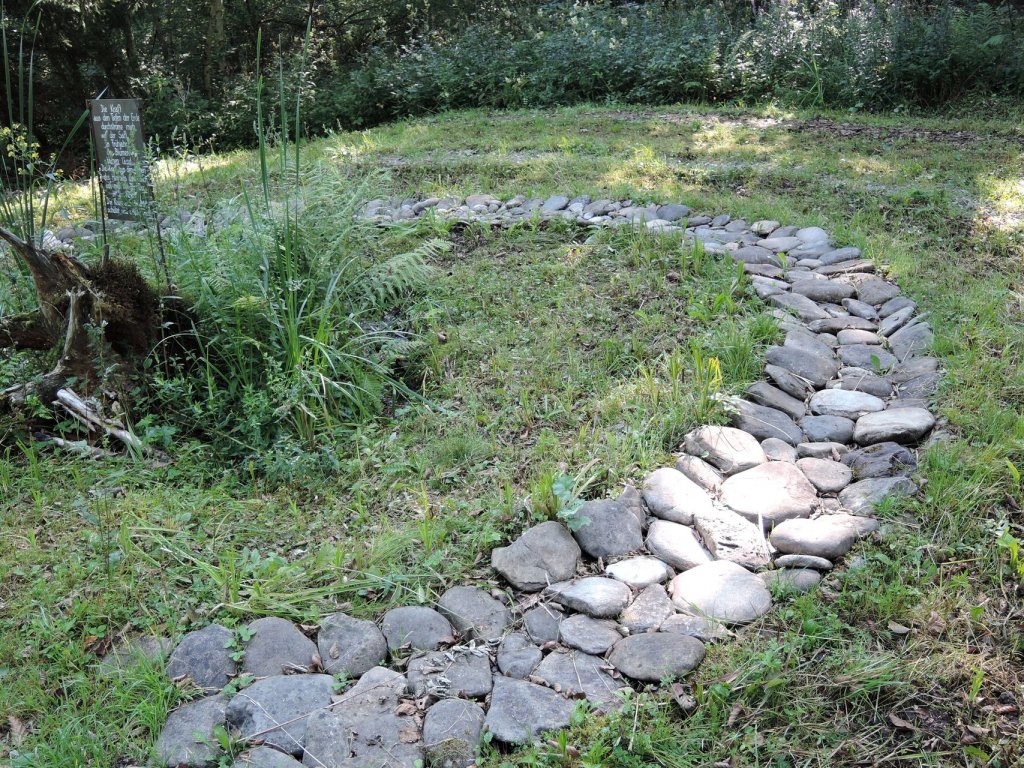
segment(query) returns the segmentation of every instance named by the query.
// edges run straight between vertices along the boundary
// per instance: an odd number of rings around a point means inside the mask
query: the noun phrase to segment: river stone
[[[817,334],[834,333],[851,329],[863,331],[873,331],[878,329],[878,324],[855,315],[837,315],[823,320],[817,320],[807,324],[807,329]],[[840,339],[836,337],[836,344]]]
[[[499,639],[511,621],[511,613],[503,604],[479,588],[467,586],[456,586],[446,591],[437,602],[437,610],[445,617],[460,636],[477,640],[489,641]]]
[[[884,303],[880,308],[878,312],[879,316],[884,318],[908,307],[916,308],[916,303],[910,299],[904,296],[898,296]]]
[[[446,699],[437,702],[427,710],[423,723],[422,738],[428,764],[437,768],[471,768],[475,763],[486,714],[478,703],[457,699]]]
[[[770,536],[771,544],[781,552],[787,554],[801,554],[821,557],[834,561],[846,555],[851,549],[857,538],[856,530],[841,520],[834,520],[827,516],[812,519],[796,519],[785,521],[774,528]]]
[[[662,625],[659,631],[665,633],[672,633],[695,637],[705,643],[713,642],[727,639],[734,635],[728,629],[724,623],[716,619],[684,613],[677,613],[668,618]]]
[[[848,452],[841,461],[850,468],[854,479],[858,480],[870,478],[909,474],[918,464],[913,452],[905,447],[893,442],[883,442]]]
[[[317,646],[289,621],[275,617],[266,617],[251,622],[247,627],[253,634],[246,644],[241,672],[260,677],[279,675],[293,669],[307,670],[312,666],[314,657],[317,653]]]
[[[675,612],[671,601],[664,587],[658,583],[648,587],[642,591],[622,613],[619,617],[619,623],[627,629],[632,634],[637,634],[657,630],[664,621]]]
[[[900,329],[888,338],[888,342],[896,357],[902,360],[906,360],[912,356],[917,355],[929,349],[934,341],[934,335],[928,323],[921,322]]]
[[[813,354],[790,347],[769,347],[766,357],[769,363],[783,368],[805,379],[817,388],[822,388],[838,371],[840,366],[831,353],[827,356]]]
[[[730,561],[752,570],[765,566],[770,562],[770,556],[765,538],[758,526],[729,509],[717,508],[710,513],[696,517],[694,525],[704,543],[716,559]]]
[[[781,293],[769,296],[769,302],[774,305],[794,312],[801,320],[808,321],[830,317],[827,311],[818,306],[814,301],[802,295],[790,293]]]
[[[845,464],[830,459],[802,458],[796,462],[797,467],[801,470],[820,493],[837,493],[847,486],[853,479],[853,473]]]
[[[851,529],[857,538],[863,538],[878,530],[880,526],[879,521],[875,518],[871,517],[859,516],[842,512],[833,512],[823,516],[837,525],[842,525]]]
[[[802,443],[797,446],[797,451],[800,458],[810,457],[809,458],[839,459],[849,451],[848,446],[842,443],[834,442],[823,442],[819,443]]]
[[[566,615],[558,606],[542,604],[525,612],[523,616],[525,628],[530,638],[536,643],[541,644],[549,642],[558,642],[560,635],[559,625]]]
[[[596,618],[607,618],[616,616],[630,603],[631,591],[623,582],[603,577],[592,576],[553,585],[549,589],[553,600],[567,608],[581,612]]]
[[[298,757],[302,755],[306,728],[306,715],[331,703],[334,683],[334,678],[329,675],[315,674],[271,676],[258,681],[235,695],[228,704],[226,710],[226,720],[242,740],[249,740],[258,734],[265,744]]]
[[[735,410],[731,420],[734,426],[752,435],[759,441],[773,437],[778,438],[795,445],[802,441],[803,433],[793,422],[791,418],[781,411],[736,398],[729,398],[728,405]]]
[[[859,445],[868,445],[885,442],[912,443],[923,437],[935,424],[935,417],[926,408],[891,408],[884,411],[865,415],[858,420],[853,437]]]
[[[816,302],[828,302],[835,303],[854,295],[854,288],[849,284],[831,280],[799,280],[793,283],[791,289],[794,293],[802,295]]]
[[[812,333],[802,327],[798,330],[790,330],[786,335],[782,347],[795,349],[830,360],[833,354],[832,346],[828,343],[829,335]]]
[[[929,398],[936,390],[941,377],[936,358],[925,357],[908,361],[900,365],[892,371],[890,377],[897,386],[901,397]]]
[[[542,212],[556,212],[565,209],[569,203],[569,198],[564,196],[555,195],[548,198],[541,207]]]
[[[916,308],[912,306],[908,306],[885,317],[879,325],[878,333],[882,336],[889,337],[901,328],[904,327],[914,314]]]
[[[484,651],[458,650],[454,649],[449,651],[437,651],[418,653],[409,660],[406,675],[410,691],[417,697],[429,695],[439,698],[483,698],[490,692],[492,685],[492,676],[489,656]]]
[[[712,491],[719,488],[724,479],[722,475],[710,464],[699,457],[686,454],[681,454],[676,461],[675,468],[698,486],[708,491]]]
[[[821,580],[821,575],[819,571],[808,568],[782,568],[774,570],[765,571],[758,574],[768,588],[775,586],[785,592],[805,593],[811,591]]]
[[[239,755],[231,764],[231,768],[300,768],[302,764],[292,756],[272,748],[263,746],[258,746]]]
[[[527,530],[509,546],[497,548],[492,551],[492,566],[497,571],[517,589],[528,592],[537,592],[550,584],[570,579],[575,572],[580,555],[580,548],[567,529],[555,521],[547,521]]]
[[[749,227],[754,234],[764,237],[769,236],[772,232],[780,227],[780,222],[772,220],[760,220],[755,222]]]
[[[839,500],[844,508],[855,515],[873,515],[876,505],[888,496],[896,496],[909,495],[917,491],[916,485],[906,477],[888,477],[886,478],[872,478],[861,480],[850,485],[839,494]]]
[[[485,727],[496,741],[508,744],[526,744],[535,740],[541,733],[568,728],[574,709],[574,704],[547,687],[502,676],[495,676],[490,704],[485,721]]]
[[[577,514],[577,519],[584,521],[573,533],[582,550],[593,558],[604,558],[625,555],[643,546],[643,537],[640,521],[634,513],[615,500],[589,501],[581,507]]]
[[[186,634],[169,658],[166,670],[167,677],[172,680],[185,676],[189,677],[195,685],[207,691],[220,691],[237,672],[236,662],[232,659],[229,647],[233,641],[233,633],[225,627],[214,624]]]
[[[872,395],[862,392],[839,389],[827,389],[818,392],[810,398],[809,405],[811,412],[816,415],[837,416],[855,420],[865,414],[885,410],[885,404],[881,399]]]
[[[872,261],[864,259],[855,259],[846,261],[839,262],[823,266],[815,269],[815,273],[825,276],[840,275],[851,275],[857,273],[871,273],[875,271],[876,266]]]
[[[205,766],[214,764],[222,752],[214,733],[215,729],[224,724],[228,700],[226,696],[218,694],[185,704],[170,713],[167,718],[154,748],[154,756],[161,765],[178,766]]]
[[[677,570],[685,570],[712,561],[712,557],[702,545],[691,527],[656,519],[649,527],[646,543],[647,549],[654,555]]]
[[[756,245],[747,245],[739,248],[731,252],[731,256],[735,261],[750,264],[755,264],[781,266],[781,261],[777,255],[772,251]]]
[[[761,446],[769,460],[774,461],[783,461],[791,463],[796,463],[798,456],[797,451],[795,447],[782,440],[775,438],[769,438],[761,442]]]
[[[749,469],[768,461],[758,442],[752,435],[735,428],[718,426],[705,426],[686,435],[684,441],[685,450],[692,455],[704,458],[721,471],[728,475]]]
[[[664,679],[682,677],[697,667],[704,660],[705,652],[703,644],[693,637],[676,633],[653,632],[621,638],[608,656],[609,662],[624,675],[636,680],[648,682],[659,682]]]
[[[870,305],[877,307],[892,299],[900,294],[900,290],[898,286],[880,279],[871,279],[860,283],[857,290],[857,298],[862,301]]]
[[[325,671],[333,675],[340,675],[347,678],[358,678],[367,671],[383,662],[387,654],[387,643],[383,635],[373,622],[354,618],[343,613],[336,613],[322,620],[317,638],[318,651]]]
[[[437,650],[441,645],[453,642],[455,633],[450,623],[443,615],[431,608],[423,606],[405,606],[390,610],[384,614],[381,624],[382,631],[392,652],[408,647],[414,650]]]
[[[850,314],[873,322],[877,322],[879,318],[879,313],[871,305],[856,299],[845,299],[841,302],[843,307]]]
[[[633,589],[641,589],[656,583],[661,583],[669,579],[672,571],[666,563],[654,557],[640,556],[610,564],[605,569],[605,575],[623,582]]]
[[[804,400],[815,391],[815,387],[805,379],[782,367],[769,364],[765,366],[765,372],[779,389],[798,400]]]
[[[600,711],[606,712],[619,708],[621,701],[618,692],[628,690],[628,685],[611,676],[611,667],[604,659],[575,650],[561,651],[556,650],[548,654],[534,671],[534,675],[563,695],[573,697],[581,694]]]
[[[614,621],[595,619],[582,614],[576,614],[565,619],[560,626],[561,639],[564,644],[588,654],[600,655],[606,652],[621,636]]]
[[[722,503],[753,522],[762,521],[768,527],[787,518],[808,516],[817,500],[817,492],[801,471],[794,465],[783,462],[772,462],[751,469],[727,479],[722,488]]]
[[[675,222],[689,215],[690,210],[686,205],[678,204],[669,204],[660,206],[657,210],[657,215],[659,219],[671,222]]]
[[[673,602],[680,610],[695,613],[732,624],[748,623],[767,612],[771,606],[771,597],[763,582],[756,576],[737,564],[726,561],[715,561],[697,567],[676,576],[671,583],[670,590]]]
[[[528,636],[522,633],[513,632],[509,634],[502,640],[497,653],[496,663],[502,674],[510,678],[523,679],[527,678],[542,658],[542,650],[532,642]]]
[[[641,493],[634,487],[630,485],[626,485],[620,495],[616,498],[616,502],[628,510],[637,520],[642,526],[646,520],[647,516],[647,509]]]
[[[775,560],[775,565],[779,568],[787,568],[800,569],[807,568],[819,570],[831,570],[834,564],[828,559],[812,555],[796,554],[779,555]]]
[[[887,398],[891,396],[893,391],[893,385],[891,381],[866,369],[854,367],[845,367],[840,370],[839,375],[838,387],[844,390],[865,392],[880,398]]]
[[[794,235],[805,244],[827,244],[829,237],[826,231],[819,227],[812,226],[800,229]]]
[[[711,508],[711,500],[705,490],[674,468],[661,468],[649,474],[642,487],[642,492],[647,506],[654,516],[673,522],[687,524],[691,522],[694,514]],[[624,554],[630,550],[613,553]]]
[[[877,345],[854,344],[839,347],[838,352],[844,366],[864,368],[871,371],[886,371],[898,363],[897,358],[889,352]]]
[[[818,259],[825,265],[833,264],[858,259],[861,255],[861,249],[854,247],[845,247],[828,251],[822,254]]]
[[[161,665],[165,662],[172,647],[171,641],[167,638],[148,635],[143,635],[119,641],[114,644],[100,660],[98,666],[100,673],[105,674],[131,669],[143,664],[148,666],[155,665]]]
[[[850,442],[854,433],[855,423],[850,419],[838,416],[807,416],[800,420],[800,426],[806,434],[809,441],[817,443],[831,442],[845,444]]]
[[[746,397],[759,405],[781,411],[792,419],[798,419],[806,414],[806,406],[804,402],[763,381],[751,385],[746,392]]]
[[[750,278],[751,283],[754,288],[755,292],[760,299],[764,300],[773,295],[784,292],[788,289],[788,285],[780,281],[755,275]]]
[[[777,252],[787,252],[802,245],[803,241],[796,237],[788,236],[774,236],[759,241],[757,244],[762,247]]]

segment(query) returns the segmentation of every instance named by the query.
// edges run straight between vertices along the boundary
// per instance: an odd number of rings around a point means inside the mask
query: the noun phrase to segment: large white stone
[[[866,392],[841,389],[825,389],[814,394],[809,401],[811,412],[818,415],[835,416],[856,420],[865,414],[885,410],[885,404],[883,400]]]
[[[687,526],[656,519],[649,528],[646,543],[648,551],[669,565],[679,570],[685,570],[709,562],[713,559],[709,552],[704,548],[693,529]]]
[[[747,623],[761,616],[771,608],[771,596],[763,581],[743,567],[729,561],[715,561],[692,569],[675,577],[669,586],[673,602],[680,610],[735,624]]]
[[[795,465],[784,462],[770,462],[732,476],[723,483],[721,500],[726,506],[754,522],[760,521],[767,527],[786,519],[797,517],[805,517],[810,514],[817,500],[816,491],[804,474]]]
[[[895,408],[875,413],[870,413],[860,418],[855,427],[853,439],[859,444],[866,445],[889,441],[906,444],[915,442],[925,435],[935,424],[935,417],[925,408],[913,407],[909,408]]]
[[[684,445],[687,453],[703,458],[726,474],[733,474],[754,467],[767,461],[765,454],[756,438],[741,430],[730,427],[718,426],[705,426],[686,435]]]
[[[648,507],[653,515],[672,522],[687,524],[691,523],[695,513],[706,512],[712,508],[711,500],[705,490],[674,468],[660,468],[649,475],[643,484],[641,492]]]

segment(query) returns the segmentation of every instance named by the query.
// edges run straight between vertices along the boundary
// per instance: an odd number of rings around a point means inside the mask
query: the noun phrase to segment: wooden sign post
[[[90,127],[98,167],[103,205],[107,217],[114,220],[137,221],[146,219],[152,214],[153,190],[139,110],[140,102],[136,99],[96,99],[88,102],[90,111]]]

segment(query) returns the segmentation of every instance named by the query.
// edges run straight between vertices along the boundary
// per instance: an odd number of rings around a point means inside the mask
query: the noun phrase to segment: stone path
[[[564,219],[586,227],[629,226],[676,234],[743,264],[759,297],[772,304],[786,341],[767,352],[766,378],[730,404],[732,426],[707,425],[687,435],[675,464],[652,472],[637,489],[628,487],[616,498],[588,502],[577,512],[572,530],[555,521],[540,523],[492,553],[492,565],[508,589],[488,591],[466,584],[448,589],[433,606],[394,607],[374,623],[341,614],[325,617],[313,639],[283,619],[262,618],[247,625],[240,663],[231,655],[237,634],[216,624],[185,635],[170,655],[166,672],[173,679],[188,678],[208,694],[171,712],[156,747],[156,759],[170,765],[211,766],[221,755],[213,734],[220,726],[250,745],[234,766],[470,766],[485,730],[500,744],[521,744],[568,725],[578,699],[600,712],[615,710],[628,689],[685,676],[702,662],[706,644],[723,640],[771,609],[773,589],[809,590],[876,526],[873,506],[888,495],[913,493],[917,446],[936,425],[928,404],[940,377],[937,360],[926,355],[933,336],[923,314],[855,248],[834,246],[821,228],[733,220],[727,215],[691,216],[688,207],[566,197],[498,199],[478,194],[466,199],[372,201],[363,216],[383,226],[428,215],[508,227],[520,221]],[[221,687],[243,672],[257,681],[231,696]]]

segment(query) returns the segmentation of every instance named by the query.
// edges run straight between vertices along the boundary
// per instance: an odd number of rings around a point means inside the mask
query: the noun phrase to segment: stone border
[[[685,204],[638,205],[630,201],[516,197],[504,202],[484,194],[464,199],[380,200],[368,203],[361,216],[383,227],[429,215],[463,223],[513,226],[518,222],[564,219],[589,228],[627,226],[675,234],[743,264],[757,294],[771,305],[786,338],[767,352],[766,378],[728,402],[732,426],[707,425],[687,435],[675,465],[654,470],[638,490],[628,486],[618,498],[584,503],[569,522],[544,521],[492,553],[492,567],[510,587],[489,592],[467,585],[447,589],[434,606],[405,606],[388,610],[378,624],[339,613],[323,619],[314,642],[287,620],[270,617],[254,621],[238,634],[215,624],[185,635],[167,660],[168,677],[189,680],[208,694],[171,712],[156,747],[156,760],[173,765],[211,765],[220,756],[214,732],[219,725],[254,746],[234,766],[290,766],[471,766],[484,731],[501,744],[528,744],[544,732],[567,728],[579,698],[598,712],[616,710],[630,689],[684,676],[701,664],[707,643],[722,641],[772,608],[772,589],[808,591],[863,537],[878,529],[873,506],[887,496],[915,492],[916,446],[936,425],[928,404],[940,377],[937,359],[925,355],[933,334],[916,307],[855,248],[835,248],[824,230],[690,214]],[[242,673],[257,681],[230,697],[220,690]],[[335,692],[337,677],[357,682],[340,695]],[[245,653],[238,664],[231,654],[240,643]]]

